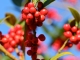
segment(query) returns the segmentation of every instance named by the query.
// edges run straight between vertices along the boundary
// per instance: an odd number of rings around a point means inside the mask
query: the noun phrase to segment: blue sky
[[[3,19],[5,17],[5,13],[8,12],[12,13],[13,14],[17,17],[19,18],[20,14],[20,12],[16,11],[14,7],[16,6],[11,2],[13,1],[10,0],[1,0],[0,3],[0,19]],[[67,19],[72,18],[72,16],[70,12],[65,8],[63,8],[67,5],[63,6],[62,6],[61,2],[56,1],[56,2],[53,3],[46,7],[49,8],[54,8],[58,10],[58,11],[61,15],[63,17],[61,21],[59,22],[54,22],[57,23],[57,26],[62,27],[64,23]],[[7,34],[7,33],[9,29],[8,25],[7,27],[5,23],[1,23],[3,24],[0,24],[0,32],[1,30],[3,34]],[[41,28],[38,28],[37,33],[38,34],[44,33],[46,37],[46,41],[44,43],[48,45],[50,43],[49,39],[50,40],[52,39],[45,33],[44,32]],[[78,51],[75,49],[74,48],[74,47],[69,50],[69,51],[73,53],[74,55],[79,56],[80,56],[80,53],[79,55],[80,51]],[[50,50],[49,48],[47,54],[49,54],[51,56],[55,55],[56,52],[54,51],[50,48]],[[31,60],[29,56],[25,57],[28,59],[26,60]],[[13,54],[16,56],[14,52]],[[64,4],[64,3],[63,2],[63,4]],[[56,5],[55,6],[55,4],[56,4]],[[44,24],[45,24],[45,23],[44,22]]]

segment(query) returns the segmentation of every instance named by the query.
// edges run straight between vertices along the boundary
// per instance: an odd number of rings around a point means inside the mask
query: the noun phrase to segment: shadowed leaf
[[[12,1],[15,5],[20,6],[22,5],[22,1],[24,0],[12,0]]]
[[[44,7],[48,5],[54,1],[56,0],[48,0],[44,2]]]

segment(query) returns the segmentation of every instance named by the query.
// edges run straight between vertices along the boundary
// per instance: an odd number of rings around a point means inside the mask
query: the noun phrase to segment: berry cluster
[[[30,33],[27,34],[27,39],[25,43],[26,45],[26,47],[31,47],[31,49],[27,51],[27,54],[31,56],[33,60],[35,60],[37,58],[37,54],[38,44],[38,40],[44,41],[45,40],[45,36],[42,34],[41,33],[38,37],[34,37],[34,34]]]
[[[38,2],[38,4],[37,9],[32,2],[28,2],[30,3],[26,4],[22,11],[22,20],[24,20],[26,22],[28,30],[27,35],[26,42],[25,43],[26,47],[31,47],[31,49],[27,51],[27,54],[31,56],[32,58],[32,60],[36,60],[37,59],[37,55],[38,43],[38,39],[42,41],[46,40],[45,39],[45,36],[42,34],[40,34],[37,38],[36,35],[36,31],[35,33],[37,26],[42,26],[43,22],[45,19],[45,17],[48,12],[44,7],[43,9],[43,3],[42,2]]]
[[[80,40],[80,29],[79,28],[75,26],[71,27],[70,24],[65,24],[63,27],[65,31],[64,34],[64,35],[67,39],[68,37],[70,41],[71,42],[75,44],[77,44]]]
[[[25,5],[25,7],[23,8],[23,10],[22,10],[22,20],[25,20],[26,22],[29,27],[31,30],[35,30],[37,26],[42,26],[44,20],[45,20],[45,16],[49,12],[45,8],[42,8],[43,7],[43,4],[40,2],[38,3],[38,9],[35,8],[34,4],[31,2]],[[41,4],[42,4],[42,5]],[[42,8],[42,9],[41,8]]]
[[[1,41],[3,44],[4,48],[8,50],[10,53],[13,52],[15,47],[17,47],[17,45],[18,45],[23,41],[24,37],[23,38],[24,33],[22,29],[22,26],[21,25],[17,25],[13,28],[11,28],[9,32],[7,33],[9,34],[7,34],[3,37]]]

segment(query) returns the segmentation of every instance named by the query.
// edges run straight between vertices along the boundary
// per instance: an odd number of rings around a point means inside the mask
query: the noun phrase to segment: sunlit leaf
[[[56,0],[48,0],[44,2],[44,6],[46,6],[53,2],[54,1]]]
[[[17,21],[16,17],[12,14],[10,13],[6,13],[5,16],[5,20],[4,20],[7,25],[10,26],[14,26],[15,25]]]
[[[80,14],[73,8],[69,8],[69,9],[71,12],[75,20],[78,22],[80,21]]]
[[[57,54],[50,59],[51,60],[56,60],[61,57],[65,55],[74,55],[70,52],[63,52],[58,54]]]
[[[39,0],[33,0],[34,5],[36,5]]]

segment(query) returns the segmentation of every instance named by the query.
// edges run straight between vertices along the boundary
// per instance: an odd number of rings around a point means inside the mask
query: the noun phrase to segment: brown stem
[[[19,60],[26,60],[24,58],[24,54],[23,51],[21,57],[19,54],[18,57],[19,55]],[[18,48],[15,48],[15,51],[18,55],[19,53],[20,52]]]
[[[59,54],[64,48],[68,41],[68,39],[67,39],[62,46],[58,51]]]
[[[4,53],[9,57],[14,60],[17,60],[17,58],[16,58],[11,54],[0,44],[0,50]]]
[[[24,39],[22,43],[22,50],[24,54],[24,60],[25,58],[25,43],[27,31],[27,25],[25,21],[24,32]]]

